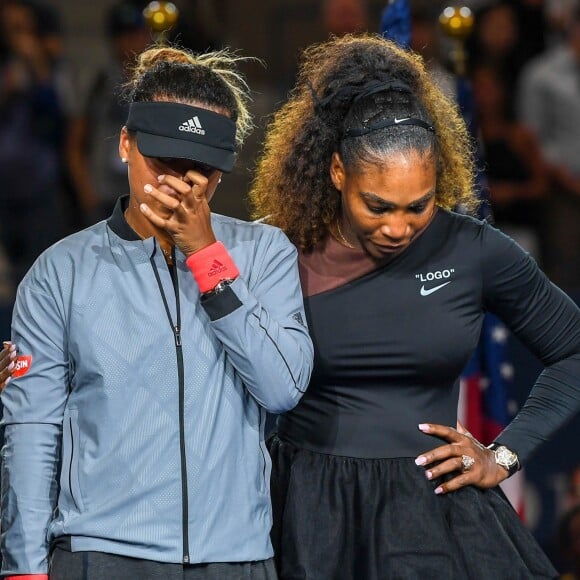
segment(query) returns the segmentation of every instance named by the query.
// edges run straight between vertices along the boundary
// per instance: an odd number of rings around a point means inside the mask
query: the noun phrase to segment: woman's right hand
[[[170,175],[159,176],[159,185],[168,187],[174,190],[179,195],[170,195],[148,184],[146,193],[172,212],[169,217],[163,218],[156,213],[146,204],[141,204],[141,212],[157,227],[167,232],[186,257],[216,242],[211,223],[211,211],[208,203],[219,181],[221,173],[215,169],[208,177],[194,170],[189,170],[183,178]]]
[[[4,389],[10,380],[15,367],[16,349],[15,345],[8,341],[4,341],[2,351],[0,351],[0,390]]]

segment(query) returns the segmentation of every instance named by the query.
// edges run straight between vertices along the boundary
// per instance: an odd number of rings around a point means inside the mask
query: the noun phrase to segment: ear
[[[330,174],[331,180],[336,189],[340,192],[342,192],[344,185],[346,177],[345,169],[342,161],[337,151],[332,154],[330,166]]]
[[[124,125],[121,130],[119,141],[119,155],[121,159],[129,159],[129,154],[131,147],[131,139],[127,129]]]

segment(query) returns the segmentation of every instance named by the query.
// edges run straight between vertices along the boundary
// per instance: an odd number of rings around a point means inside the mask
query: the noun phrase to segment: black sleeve
[[[541,443],[549,439],[555,432],[580,411],[580,310],[568,296],[548,280],[532,258],[512,240],[491,226],[486,224],[483,231],[482,244],[483,297],[485,308],[499,316],[511,330],[546,366],[534,384],[522,409],[496,440],[517,452],[521,462],[525,462]]]

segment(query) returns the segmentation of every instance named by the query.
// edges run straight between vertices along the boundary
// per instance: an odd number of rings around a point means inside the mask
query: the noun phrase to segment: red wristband
[[[26,575],[16,575],[5,577],[4,580],[49,580],[49,576],[45,574],[28,574]]]
[[[202,294],[211,291],[222,279],[234,279],[239,276],[239,272],[236,266],[224,245],[218,241],[196,252],[187,258],[186,263],[193,275],[197,283]]]

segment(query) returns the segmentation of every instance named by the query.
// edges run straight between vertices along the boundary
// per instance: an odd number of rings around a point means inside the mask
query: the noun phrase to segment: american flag
[[[510,404],[510,394],[513,390],[514,368],[509,359],[509,331],[500,319],[488,312],[484,319],[480,340],[477,348],[463,372],[461,379],[460,397],[458,413],[459,420],[476,439],[485,445],[491,443],[509,422],[515,409],[515,404]],[[518,513],[521,519],[525,521],[524,479],[522,470],[501,484],[502,489]]]

